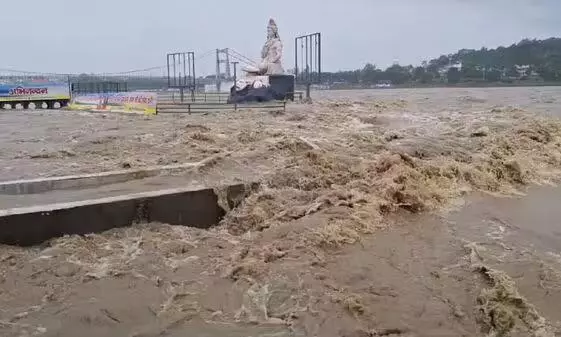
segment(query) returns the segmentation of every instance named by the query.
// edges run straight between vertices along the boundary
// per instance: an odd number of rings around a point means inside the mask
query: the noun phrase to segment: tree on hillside
[[[491,69],[485,72],[485,80],[489,82],[498,82],[501,80],[502,76],[502,72],[496,69]]]
[[[448,70],[447,75],[447,77],[448,83],[452,84],[456,84],[460,82],[461,78],[461,74],[458,68],[456,67],[452,67]]]
[[[380,76],[381,70],[377,69],[375,65],[368,63],[367,63],[361,72],[361,82],[369,84],[373,84],[380,80]]]
[[[484,77],[484,73],[477,65],[471,64],[463,64],[461,71],[461,75],[463,79],[470,81],[478,81],[483,79]]]
[[[426,73],[426,71],[424,67],[418,66],[420,67],[416,67],[413,72],[413,80],[420,82]]]
[[[388,68],[387,68],[383,75],[385,80],[388,80],[395,84],[402,84],[408,82],[411,78],[410,68],[408,67],[403,67],[397,64],[395,64]]]
[[[512,66],[507,69],[506,76],[510,78],[514,78],[518,79],[520,76],[520,75],[516,67],[514,66]]]

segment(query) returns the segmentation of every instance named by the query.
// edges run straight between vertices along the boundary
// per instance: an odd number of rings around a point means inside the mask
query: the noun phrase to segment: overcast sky
[[[325,70],[355,69],[369,62],[384,68],[396,60],[401,64],[418,64],[422,61],[463,48],[495,47],[499,45],[508,45],[523,38],[543,38],[561,35],[561,0],[293,0],[203,0],[42,0],[10,1],[4,0],[2,4],[0,68],[53,72],[115,72],[146,68],[165,64],[165,53],[175,51],[194,51],[200,56],[212,49],[229,47],[253,59],[257,59],[266,37],[266,26],[270,16],[276,19],[285,49],[284,68],[293,68],[293,45],[295,36],[318,31],[323,34],[323,61]],[[214,70],[214,55],[198,59],[198,73],[208,73]]]

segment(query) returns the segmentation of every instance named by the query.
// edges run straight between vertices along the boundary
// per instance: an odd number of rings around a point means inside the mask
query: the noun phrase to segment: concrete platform
[[[148,178],[133,180],[110,184],[103,184],[99,186],[94,185],[83,188],[55,189],[40,193],[24,194],[0,194],[0,209],[31,207],[36,205],[55,204],[97,199],[148,192],[154,192],[160,190],[166,190],[180,187],[182,188],[195,190],[207,187],[201,182],[196,181],[189,175],[183,175],[181,176],[157,176]]]
[[[158,176],[158,175],[184,171],[205,165],[206,162],[212,160],[211,157],[200,162],[179,164],[164,166],[158,166],[139,169],[135,169],[112,171],[98,173],[44,178],[9,181],[0,182],[0,194],[16,195],[41,193],[54,190],[71,189],[94,187],[105,185],[112,184]]]
[[[218,223],[227,211],[240,203],[254,186],[251,184],[229,183],[239,178],[228,179],[226,182],[204,175],[197,174],[198,170],[214,160],[213,156],[200,162],[147,168],[134,170],[126,170],[69,176],[0,182],[0,244],[5,244],[26,246],[38,244],[55,237],[70,234],[87,234],[130,225],[134,223],[154,221],[171,224],[207,228]],[[169,175],[172,173],[182,173],[178,175]]]
[[[98,232],[143,222],[160,222],[175,225],[182,225],[200,228],[207,228],[218,223],[225,214],[228,208],[233,207],[240,203],[243,199],[255,185],[238,184],[218,189],[203,188],[203,189],[190,188],[168,189],[100,198],[35,206],[5,209],[0,211],[0,244],[27,246],[39,244],[52,238],[70,234],[84,234]]]

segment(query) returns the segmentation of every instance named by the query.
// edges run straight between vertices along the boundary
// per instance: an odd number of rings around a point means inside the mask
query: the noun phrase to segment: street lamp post
[[[234,106],[236,112],[237,110],[237,102],[235,98],[237,93],[236,82],[237,84],[237,64],[240,62],[235,61],[233,63],[232,61],[233,69],[233,79],[234,83],[233,88],[233,92],[231,89],[231,95],[234,100]]]

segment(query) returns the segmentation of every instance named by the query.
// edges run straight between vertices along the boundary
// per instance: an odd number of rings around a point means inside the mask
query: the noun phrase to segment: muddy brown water
[[[284,116],[242,111],[236,115],[162,116],[152,120],[136,116],[72,114],[57,119],[35,113],[12,116],[1,114],[3,178],[18,178],[119,168],[125,162],[132,166],[198,160],[217,154],[224,157],[198,175],[220,180],[233,171],[240,180],[257,177],[269,185],[217,228],[207,231],[151,223],[84,237],[62,238],[31,249],[2,246],[0,250],[0,333],[6,336],[341,336],[561,336],[561,261],[560,188],[533,185],[557,179],[557,128],[531,120],[533,115],[558,117],[561,105],[561,88],[391,90],[318,93],[318,103],[311,106],[295,106]],[[472,131],[487,125],[491,139],[470,137]],[[515,188],[526,195],[508,195]],[[181,177],[173,177],[174,184],[181,184]],[[350,162],[339,168],[338,160]]]
[[[309,302],[314,304],[315,310],[298,312],[299,321],[288,328],[274,321],[270,324],[223,322],[226,312],[239,310],[244,305],[248,287],[210,272],[217,248],[228,250],[231,243],[220,240],[195,248],[186,240],[187,247],[174,248],[187,258],[197,256],[208,261],[194,260],[165,273],[149,256],[142,256],[135,264],[142,266],[138,274],[126,271],[107,278],[85,277],[79,267],[67,262],[51,261],[47,263],[25,262],[3,255],[2,301],[11,305],[2,307],[3,317],[13,317],[0,323],[5,335],[24,335],[67,336],[164,336],[280,336],[366,336],[376,330],[383,336],[482,336],[474,309],[479,292],[487,285],[469,263],[467,244],[476,243],[486,263],[511,275],[521,292],[553,326],[560,327],[561,315],[558,304],[561,299],[561,244],[558,221],[561,216],[561,208],[554,207],[561,196],[561,189],[552,187],[532,188],[525,197],[499,199],[487,196],[473,196],[462,209],[443,216],[398,214],[393,218],[394,226],[362,239],[360,243],[344,248],[319,262],[308,256],[294,256],[277,267],[291,275],[298,268],[306,270],[299,281],[279,277],[279,282],[270,286],[271,298],[280,297],[277,310],[291,304],[290,295],[294,287],[307,288]],[[354,302],[346,303],[343,310],[330,300],[322,299],[322,295],[346,294],[350,292]],[[170,318],[161,311],[177,309]],[[172,283],[182,291],[166,290]],[[527,331],[522,331],[511,336],[528,336]],[[190,240],[205,234],[195,233]]]

